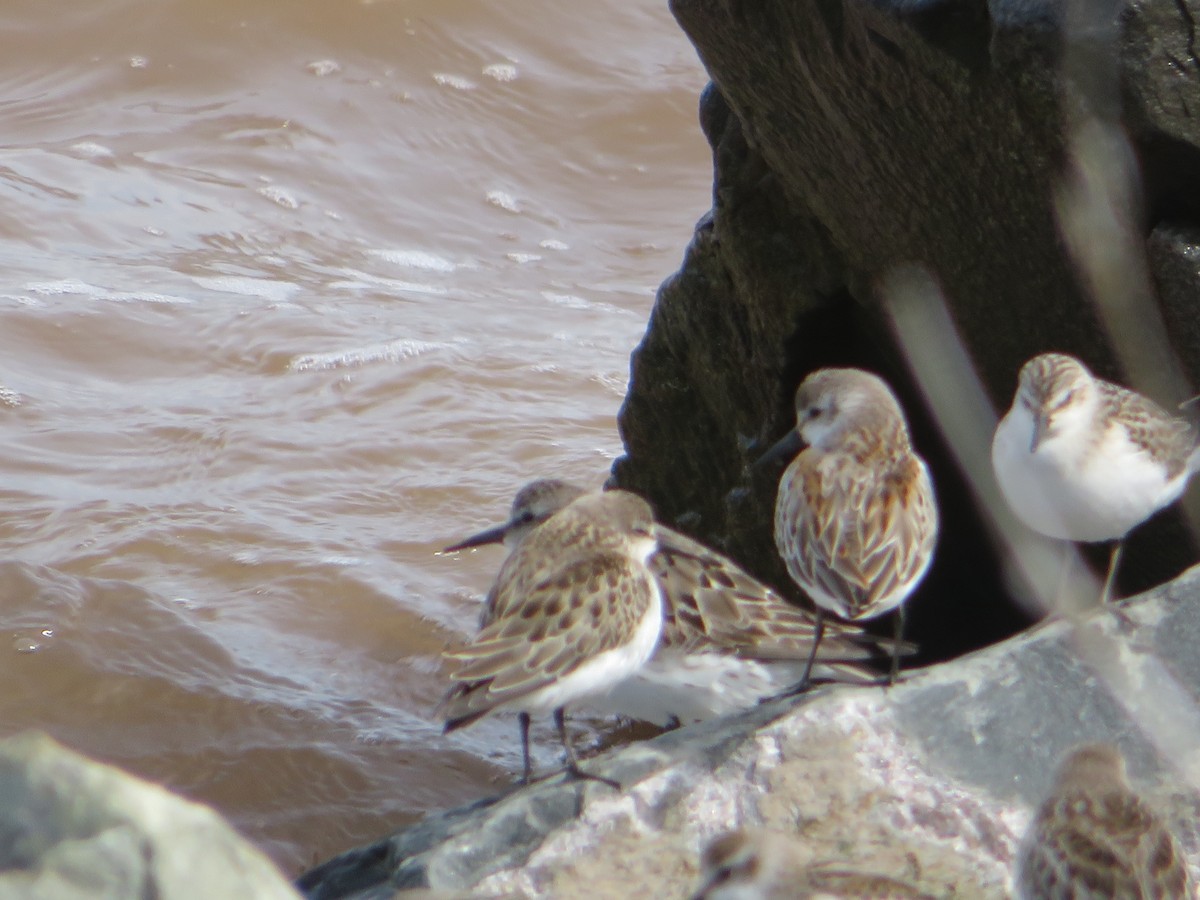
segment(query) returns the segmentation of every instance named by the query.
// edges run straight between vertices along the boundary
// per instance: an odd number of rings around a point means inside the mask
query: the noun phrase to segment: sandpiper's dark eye
[[[806,420],[812,420],[818,417],[821,411],[818,407],[812,406],[805,410],[804,416]]]

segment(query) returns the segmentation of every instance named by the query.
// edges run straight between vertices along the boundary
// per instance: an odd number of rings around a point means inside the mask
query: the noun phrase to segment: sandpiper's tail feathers
[[[477,710],[471,713],[453,718],[447,718],[444,724],[443,733],[447,734],[458,729],[469,725],[490,713],[490,708]],[[446,714],[446,708],[450,700],[455,698],[447,696],[435,707],[434,716],[440,718]]]

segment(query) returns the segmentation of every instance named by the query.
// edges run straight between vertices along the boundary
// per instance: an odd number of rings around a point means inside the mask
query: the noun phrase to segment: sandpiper
[[[721,554],[659,523],[653,532],[659,546],[647,561],[664,595],[664,626],[660,644],[646,665],[589,705],[600,711],[615,713],[665,727],[696,722],[748,707],[797,685],[804,673],[816,630],[813,614],[790,603]],[[581,487],[562,481],[544,478],[524,486],[513,500],[509,521],[447,548],[447,552],[503,541],[512,552],[533,530],[585,492]],[[883,655],[877,641],[853,625],[839,625],[827,639],[818,660],[817,676],[834,680],[868,682],[875,680],[868,661]]]
[[[444,655],[459,664],[452,676],[456,682],[438,708],[446,719],[446,732],[465,726],[498,709],[518,711],[526,784],[532,775],[528,738],[531,715],[552,711],[567,758],[567,771],[577,776],[618,784],[581,771],[565,725],[565,706],[607,691],[644,665],[657,644],[664,624],[659,586],[644,561],[656,549],[651,508],[640,498],[629,492],[615,491],[578,497],[516,547],[505,562],[487,598],[478,635],[467,647]]]
[[[871,898],[875,900],[933,900],[911,884],[885,875],[867,872],[836,863],[801,864],[795,842],[776,832],[742,829],[721,835],[707,846],[701,857],[701,885],[692,900],[815,900],[819,898]]]
[[[811,659],[815,659],[825,625],[824,611],[851,621],[866,620],[895,609],[895,638],[889,682],[894,683],[898,675],[904,604],[931,564],[938,531],[937,507],[927,466],[912,448],[905,417],[892,391],[880,377],[854,368],[828,368],[811,373],[796,390],[796,427],[767,452],[757,465],[780,459],[807,445],[786,468],[779,482],[775,511],[775,542],[791,576],[817,606],[817,631]]]
[[[1115,541],[1101,598],[1109,600],[1125,536],[1140,523],[1179,498],[1200,461],[1196,430],[1142,395],[1095,377],[1078,359],[1064,354],[1048,353],[1034,357],[1022,367],[1013,404],[996,428],[992,448],[993,467],[1002,493],[1017,516],[1038,533],[1061,540],[1091,542]]]
[[[1059,767],[1053,787],[1032,820],[1016,856],[1014,879],[1017,900],[1087,900],[1091,898],[1194,898],[1193,884],[1177,843],[1161,820],[1128,784],[1123,756],[1111,744],[1086,744],[1069,753]]]

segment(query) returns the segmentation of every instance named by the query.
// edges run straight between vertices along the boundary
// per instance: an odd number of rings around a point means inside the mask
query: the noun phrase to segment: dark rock
[[[935,275],[963,340],[995,405],[1008,407],[1020,363],[1040,351],[1058,350],[1081,355],[1100,375],[1121,380],[1121,369],[1059,232],[1054,204],[1066,155],[1065,110],[1111,114],[1123,99],[1125,125],[1145,172],[1147,221],[1189,217],[1200,205],[1200,70],[1194,53],[1195,29],[1185,5],[1163,0],[1127,4],[1111,22],[1099,15],[1065,39],[1062,4],[1048,2],[864,2],[860,0],[673,0],[672,9],[714,79],[701,101],[700,120],[714,155],[714,208],[698,227],[680,271],[663,283],[644,340],[633,356],[631,386],[619,419],[627,453],[614,465],[614,482],[649,496],[664,519],[727,551],[784,591],[791,587],[772,546],[771,515],[777,473],[750,474],[746,467],[792,423],[791,395],[805,373],[823,365],[857,365],[879,372],[894,385],[912,421],[915,441],[934,469],[944,530],[932,572],[911,603],[910,633],[927,647],[926,659],[946,658],[1011,633],[1026,623],[1000,588],[997,557],[952,456],[915,390],[877,289],[892,267],[916,263]],[[1133,592],[1170,579],[1196,558],[1198,549],[1175,515],[1168,513],[1134,534],[1122,571],[1122,589]],[[1200,336],[1193,311],[1200,273],[1157,251],[1149,256],[1160,290],[1170,278],[1171,297],[1162,297],[1174,349],[1194,378],[1200,375]],[[958,598],[975,596],[969,618]],[[1168,405],[1184,397],[1156,397]]]

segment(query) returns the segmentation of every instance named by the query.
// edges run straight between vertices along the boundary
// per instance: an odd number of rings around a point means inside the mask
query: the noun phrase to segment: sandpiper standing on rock
[[[1014,879],[1017,900],[1087,900],[1091,898],[1114,898],[1178,900],[1194,898],[1192,879],[1174,837],[1148,805],[1132,790],[1126,778],[1124,758],[1111,744],[1089,744],[1074,749],[1060,765],[1051,791],[1034,816],[1016,856]]]
[[[803,674],[815,634],[815,618],[757,580],[723,555],[659,523],[653,528],[658,547],[647,562],[663,593],[664,623],[661,642],[648,663],[591,706],[601,711],[615,713],[659,725],[688,724],[752,706],[795,685]],[[503,541],[511,551],[539,526],[585,492],[581,487],[559,480],[545,479],[532,482],[516,493],[508,522],[447,548],[447,552]],[[879,641],[854,626],[842,624],[826,639],[818,660],[817,676],[836,680],[870,682],[875,675],[866,661],[883,656]]]
[[[1049,353],[1034,357],[1022,367],[1013,404],[996,428],[992,448],[993,466],[1000,489],[1014,513],[1032,529],[1054,539],[1089,542],[1115,541],[1102,594],[1103,601],[1109,600],[1125,536],[1140,523],[1179,498],[1200,461],[1196,430],[1142,395],[1093,376],[1079,360],[1065,354]]]
[[[801,865],[795,844],[780,833],[741,829],[719,836],[706,847],[701,858],[701,886],[692,900],[816,900],[820,898],[869,898],[873,900],[933,900],[911,884],[885,875],[857,870],[853,867],[834,863]]]
[[[816,604],[818,627],[810,662],[816,658],[825,624],[824,611],[852,621],[866,620],[895,609],[895,639],[889,683],[895,683],[899,668],[899,650],[903,629],[903,604],[924,576],[931,562],[938,531],[937,505],[927,466],[912,448],[905,417],[892,391],[880,377],[854,368],[827,368],[808,375],[795,394],[797,426],[760,459],[759,465],[791,454],[801,445],[807,445],[784,471],[779,483],[775,511],[775,542],[791,576]]]
[[[528,737],[531,714],[552,711],[567,758],[567,770],[576,776],[602,781],[620,789],[616,783],[581,771],[565,725],[565,706],[605,692],[643,666],[659,641],[663,620],[660,590],[644,560],[656,549],[652,511],[642,498],[624,491],[580,496],[529,536],[507,558],[487,598],[478,635],[467,647],[444,655],[459,664],[452,677],[456,682],[438,709],[446,718],[446,732],[465,726],[500,708],[518,711],[524,762],[523,780],[528,783],[531,773]]]

